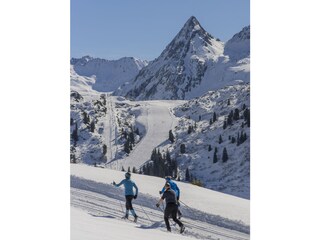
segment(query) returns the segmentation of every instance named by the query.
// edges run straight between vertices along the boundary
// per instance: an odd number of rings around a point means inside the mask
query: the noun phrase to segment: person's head
[[[171,180],[171,176],[166,176],[165,179],[166,181],[170,181]]]
[[[131,178],[131,174],[132,173],[129,172],[125,173],[125,177],[126,179],[130,179]]]
[[[166,189],[170,189],[170,184],[168,183],[165,184],[165,189],[168,190]]]

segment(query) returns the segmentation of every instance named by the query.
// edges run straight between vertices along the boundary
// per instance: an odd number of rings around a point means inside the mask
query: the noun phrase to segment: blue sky
[[[212,35],[226,41],[245,26],[250,24],[250,0],[134,0],[71,0],[71,57],[80,57],[86,55],[109,59],[118,59],[125,56],[131,56],[148,60],[152,60],[160,55],[160,54],[178,32],[190,16],[195,16],[203,27]]]

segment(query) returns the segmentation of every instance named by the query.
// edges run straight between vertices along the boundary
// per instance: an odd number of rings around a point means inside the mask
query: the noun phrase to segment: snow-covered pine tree
[[[222,161],[225,162],[228,160],[228,156],[226,147],[224,147],[222,157]]]
[[[171,129],[170,131],[169,129],[169,139],[171,142],[172,143],[173,143],[175,139],[174,140],[174,136]]]

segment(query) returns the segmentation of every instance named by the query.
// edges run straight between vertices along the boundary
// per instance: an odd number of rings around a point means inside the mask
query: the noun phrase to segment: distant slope
[[[132,79],[137,75],[140,69],[147,65],[147,61],[145,61],[131,57],[125,57],[118,60],[108,60],[97,58],[93,58],[89,56],[85,56],[78,59],[73,57],[70,62],[73,67],[74,71],[79,75],[87,77],[92,77],[96,80],[92,85],[92,89],[102,92],[108,92],[116,90],[119,86]]]

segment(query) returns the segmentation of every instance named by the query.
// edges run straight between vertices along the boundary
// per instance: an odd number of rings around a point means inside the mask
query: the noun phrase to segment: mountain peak
[[[200,24],[196,17],[192,16],[187,20],[186,24],[185,22],[185,26],[186,26],[190,27],[189,26],[193,28],[198,25],[199,27],[200,25]]]
[[[206,32],[202,27],[196,17],[192,16],[186,21],[186,22],[182,28],[178,35],[182,34],[187,35],[195,31],[203,33],[207,33]]]

